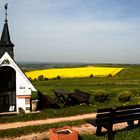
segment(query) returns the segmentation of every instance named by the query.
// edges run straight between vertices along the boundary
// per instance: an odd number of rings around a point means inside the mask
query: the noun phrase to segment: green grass
[[[136,128],[132,128],[131,130],[122,130],[118,132],[114,132],[116,133],[114,136],[114,140],[140,140],[139,134],[140,130],[140,127]],[[102,136],[90,135],[81,135],[79,136],[79,140],[106,140],[107,138],[107,133],[104,133],[106,134]]]
[[[33,82],[36,88],[43,92],[47,94],[52,95],[51,91],[49,90],[53,89],[57,89],[64,88],[73,91],[73,89],[78,88],[82,90],[88,91],[90,92],[99,89],[105,89],[113,91],[114,90],[131,89],[131,90],[136,89],[140,89],[140,66],[132,66],[126,67],[125,65],[125,69],[116,76],[114,77],[104,77],[98,78],[99,77],[90,78],[81,78],[63,79],[58,79],[54,80],[42,81]]]
[[[94,108],[95,108],[94,105],[86,105],[88,106],[82,105],[77,105],[79,106],[75,106],[59,109],[47,109],[39,113],[33,114],[21,114],[6,116],[1,116],[0,121],[0,123],[14,122],[18,122],[34,120],[44,119],[57,117],[72,116],[78,114],[83,114],[93,112]]]
[[[139,131],[140,133],[140,128],[134,128],[136,129],[127,130],[116,133],[118,134],[115,136],[115,140],[140,140]]]
[[[106,140],[106,137],[104,136],[98,137],[94,135],[80,135],[78,139],[81,140]]]

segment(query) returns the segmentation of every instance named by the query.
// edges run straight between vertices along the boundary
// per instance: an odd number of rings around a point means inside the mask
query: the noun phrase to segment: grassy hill
[[[104,107],[117,106],[121,105],[138,103],[139,102],[140,90],[140,66],[138,65],[124,65],[120,67],[126,68],[119,73],[119,74],[114,77],[106,77],[80,78],[55,79],[39,81],[34,81],[33,83],[36,88],[45,94],[46,94],[55,98],[54,94],[50,91],[53,89],[66,89],[72,91],[75,89],[79,89],[90,93],[94,96],[97,90],[104,90],[108,92],[110,95],[110,100],[106,102],[102,103],[97,103],[99,102],[94,101],[94,99],[91,99],[93,104],[97,107],[95,108]],[[128,102],[124,103],[118,101],[118,97],[121,92],[124,92],[122,91],[127,91],[131,92],[134,96],[132,101],[127,103]]]

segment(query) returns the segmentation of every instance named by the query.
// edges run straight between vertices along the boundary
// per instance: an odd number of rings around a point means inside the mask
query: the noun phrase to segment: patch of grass
[[[134,128],[130,130],[122,130],[118,132],[117,131],[114,137],[115,140],[140,140],[139,134],[140,130],[140,126],[139,128]],[[106,140],[107,138],[107,134],[106,134],[102,136],[90,135],[81,135],[79,136],[79,140]]]
[[[139,134],[140,130],[140,128],[134,128],[136,129],[127,130],[119,132],[115,135],[115,140],[140,140]]]
[[[83,114],[93,112],[93,111],[95,107],[94,105],[76,105],[78,106],[73,106],[60,109],[47,109],[39,113],[33,114],[20,114],[9,116],[1,116],[0,123],[15,122],[24,121],[37,120],[51,118],[71,116],[79,114]]]
[[[106,140],[106,137],[102,136],[101,137],[93,135],[80,135],[78,139],[81,140]]]

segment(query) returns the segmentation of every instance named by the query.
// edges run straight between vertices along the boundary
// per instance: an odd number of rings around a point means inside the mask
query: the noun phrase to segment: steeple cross
[[[7,22],[7,14],[8,16],[7,11],[8,7],[8,3],[6,3],[4,9],[5,7],[5,22]]]

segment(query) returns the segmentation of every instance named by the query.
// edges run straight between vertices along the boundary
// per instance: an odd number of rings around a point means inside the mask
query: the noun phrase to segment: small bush
[[[94,97],[95,101],[101,102],[105,102],[108,98],[109,97],[109,93],[105,90],[96,90],[94,93]]]
[[[45,80],[49,80],[46,76],[44,79]]]
[[[93,78],[94,77],[93,74],[90,74],[90,78]]]
[[[61,77],[59,75],[55,78],[57,79],[61,79]]]
[[[42,75],[38,76],[38,80],[41,81],[45,80],[44,79],[44,77],[45,76]]]
[[[37,81],[37,77],[36,79],[35,77],[33,81]]]
[[[132,100],[133,95],[131,91],[130,91],[124,90],[126,91],[122,91],[118,96],[119,101],[123,102],[127,102]]]
[[[110,74],[106,77],[112,77],[112,75]]]

